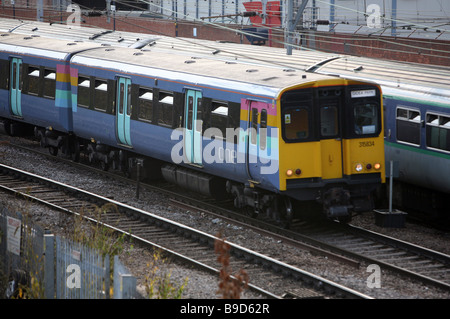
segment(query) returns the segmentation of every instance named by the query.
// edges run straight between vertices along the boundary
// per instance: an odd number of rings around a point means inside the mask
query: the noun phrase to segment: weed
[[[155,250],[151,261],[147,265],[149,272],[145,275],[144,282],[146,292],[148,299],[181,299],[183,293],[186,287],[188,282],[188,278],[186,278],[183,284],[179,285],[172,282],[171,277],[171,273],[166,271],[164,265],[167,261],[162,256],[161,251]]]
[[[230,259],[230,245],[223,239],[221,234],[219,233],[215,242],[215,253],[218,255],[217,260],[222,266],[220,273],[220,278],[218,294],[221,294],[223,299],[239,299],[242,291],[248,287],[249,277],[246,271],[242,269],[234,276],[230,273],[232,272],[229,259]]]

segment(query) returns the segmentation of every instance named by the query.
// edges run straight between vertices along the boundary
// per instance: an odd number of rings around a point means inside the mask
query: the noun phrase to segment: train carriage
[[[66,135],[73,130],[72,113],[70,65],[69,67],[70,56],[81,50],[96,46],[96,44],[61,41],[49,41],[38,36],[25,36],[7,33],[2,33],[0,47],[0,67],[1,75],[0,106],[1,126],[3,130],[10,133],[20,130],[20,125],[24,123],[33,123],[38,129],[44,145],[52,140],[52,149],[56,150],[61,146],[63,138],[58,138]]]

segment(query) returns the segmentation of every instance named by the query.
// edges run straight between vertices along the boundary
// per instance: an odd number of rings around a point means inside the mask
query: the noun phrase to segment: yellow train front
[[[287,89],[280,94],[279,104],[280,116],[276,119],[281,130],[279,141],[279,174],[280,190],[291,202],[296,201],[315,201],[321,204],[327,217],[334,219],[347,220],[351,217],[351,212],[361,212],[373,209],[373,191],[385,181],[383,123],[383,113],[381,90],[377,85],[341,79],[320,81]]]

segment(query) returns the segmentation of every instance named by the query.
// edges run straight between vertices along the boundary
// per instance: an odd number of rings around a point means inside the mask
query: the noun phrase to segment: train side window
[[[17,63],[15,62],[14,61],[13,66],[12,70],[13,68],[12,75],[13,75],[12,82],[12,89],[15,90],[16,88],[16,84],[17,80],[16,77],[17,71],[16,73]]]
[[[44,71],[44,91],[43,93],[44,97],[53,99],[54,97],[55,99],[56,81],[56,70],[46,69]]]
[[[284,130],[284,134],[285,138],[289,140],[308,139],[309,137],[309,111],[305,108],[292,108],[286,110],[283,114]]]
[[[29,65],[27,75],[28,73],[28,94],[33,95],[38,95],[39,93],[40,74],[40,70],[38,66],[30,66]]]
[[[397,140],[399,141],[408,143],[416,145],[420,145],[420,112],[416,110],[403,108],[398,107],[396,116],[397,132]]]
[[[194,100],[193,96],[189,96],[188,100],[188,104],[187,121],[187,128],[188,130],[192,130],[192,122],[193,116]]]
[[[262,109],[261,113],[260,124],[260,146],[261,150],[265,150],[266,149],[267,139],[267,111],[266,109]]]
[[[240,113],[241,107],[240,103],[229,102],[228,105],[228,119],[226,136],[227,142],[231,143],[238,144],[240,132]]]
[[[252,108],[251,115],[251,133],[250,131],[251,137],[251,142],[252,144],[256,144],[257,142],[258,122],[258,118],[259,112],[258,114],[258,109],[254,108]]]
[[[95,81],[94,88],[94,101],[93,99],[94,108],[97,110],[106,112],[107,107],[108,95],[108,90],[107,81],[105,80],[100,80],[96,79]]]
[[[124,83],[120,83],[120,93],[119,110],[119,114],[123,114],[124,98]]]
[[[222,138],[225,139],[226,137],[226,131],[228,119],[229,110],[228,105],[226,102],[216,101],[212,101],[211,104],[210,127],[213,128],[220,130]],[[216,138],[218,137],[217,135]]]
[[[203,107],[202,102],[202,98],[198,97],[200,98],[197,98],[197,109],[196,120],[197,118],[196,125],[196,131],[201,133],[202,135],[203,133],[203,111],[202,113]]]
[[[89,108],[90,102],[90,79],[87,77],[78,76],[78,91],[77,95],[78,103],[79,106]]]
[[[132,112],[132,105],[131,101],[132,87],[131,85],[127,85],[128,88],[127,93],[127,115],[130,116],[131,116]]]
[[[173,93],[161,91],[159,93],[159,110],[158,125],[166,126],[168,127],[172,127],[173,123],[173,119],[174,101]]]
[[[0,89],[4,89],[7,90],[8,88],[9,79],[10,75],[10,61],[8,60],[4,60],[0,59]]]
[[[153,116],[153,90],[149,88],[142,88],[142,86],[139,90],[139,96],[138,100],[139,106],[139,113],[138,118],[141,120],[145,121],[152,122]]]
[[[450,151],[450,117],[434,114],[427,114],[426,119],[426,139],[427,147],[446,151]]]

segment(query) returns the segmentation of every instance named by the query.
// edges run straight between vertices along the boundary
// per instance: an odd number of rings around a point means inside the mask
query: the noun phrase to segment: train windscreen
[[[378,136],[381,130],[381,122],[380,95],[379,90],[375,87],[368,88],[359,86],[323,87],[289,91],[284,93],[281,98],[282,130],[282,135],[285,142],[289,143],[315,141],[326,139],[347,138],[345,139]]]

